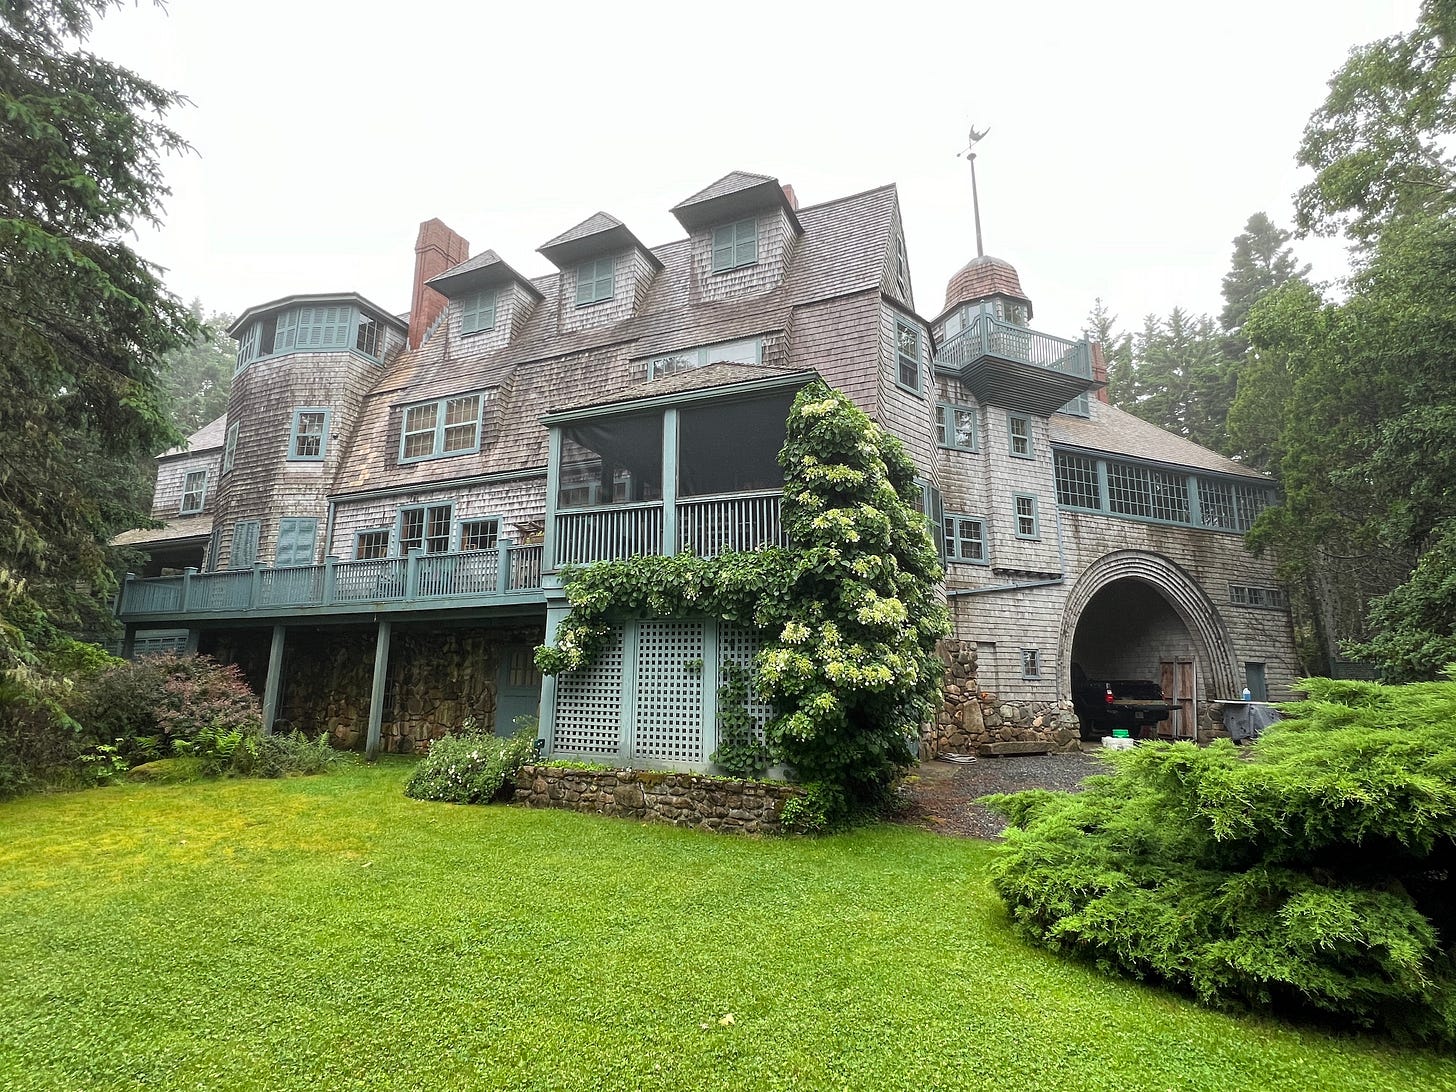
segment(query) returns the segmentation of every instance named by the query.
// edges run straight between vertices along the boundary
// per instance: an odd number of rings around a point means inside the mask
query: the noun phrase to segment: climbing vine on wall
[[[571,611],[557,631],[556,645],[538,647],[535,663],[546,674],[560,674],[590,662],[616,619],[635,617],[709,615],[755,628],[763,642],[754,663],[756,689],[774,703],[777,714],[766,731],[769,748],[801,781],[830,783],[856,804],[881,799],[896,774],[913,761],[912,745],[938,693],[941,667],[933,646],[950,628],[947,612],[936,591],[943,570],[926,520],[917,508],[920,492],[913,465],[898,439],[884,432],[844,396],[816,381],[799,394],[790,412],[780,462],[785,472],[784,525],[794,546],[705,558],[683,555],[594,564],[566,574]]]

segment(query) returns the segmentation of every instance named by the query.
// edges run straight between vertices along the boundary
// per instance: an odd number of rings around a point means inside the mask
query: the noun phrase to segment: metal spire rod
[[[976,144],[989,133],[989,127],[985,130],[977,131],[973,125],[969,133],[969,141],[967,149],[958,155],[964,157],[970,162],[973,200],[973,210],[976,236],[977,258],[984,257],[977,180],[975,167],[976,155],[974,149]]]

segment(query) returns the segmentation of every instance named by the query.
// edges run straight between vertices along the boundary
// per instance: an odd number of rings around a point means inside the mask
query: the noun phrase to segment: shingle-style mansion
[[[1099,345],[1038,332],[1016,269],[990,256],[970,261],[928,310],[917,308],[894,186],[803,207],[775,178],[735,171],[672,207],[684,237],[649,247],[618,219],[600,212],[538,248],[558,272],[527,279],[491,249],[471,255],[466,241],[435,219],[419,227],[410,313],[400,317],[349,291],[287,295],[246,309],[231,330],[239,349],[227,413],[160,458],[153,514],[165,527],[121,536],[152,558],[142,575],[126,580],[117,606],[132,650],[173,641],[239,663],[263,691],[266,719],[330,731],[339,742],[406,752],[470,718],[508,733],[517,717],[537,715],[547,753],[588,760],[705,769],[716,744],[716,703],[722,666],[752,657],[755,634],[708,618],[623,619],[602,656],[582,670],[542,680],[531,655],[568,610],[559,575],[565,566],[687,550],[706,555],[782,542],[778,462],[790,400],[817,375],[902,439],[922,474],[925,509],[943,546],[959,663],[976,665],[970,691],[1024,737],[1043,723],[1011,712],[1045,710],[1065,721],[1072,664],[1094,678],[1157,678],[1178,707],[1170,728],[1183,737],[1209,727],[1209,702],[1240,695],[1286,697],[1296,670],[1290,622],[1271,561],[1247,553],[1241,535],[1273,494],[1265,478],[1108,404]]]

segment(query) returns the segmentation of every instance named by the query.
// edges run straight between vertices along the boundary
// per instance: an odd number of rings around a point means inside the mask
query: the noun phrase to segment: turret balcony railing
[[[663,503],[604,506],[557,512],[554,553],[556,567],[641,556],[690,552],[703,557],[786,544],[782,515],[782,493],[776,490],[708,497],[697,497],[678,501],[669,512]]]
[[[188,569],[183,575],[146,579],[127,576],[118,599],[117,616],[124,622],[255,617],[284,617],[295,614],[317,615],[426,610],[451,607],[541,601],[542,546],[502,542],[493,550],[429,554],[414,550],[408,557],[347,561],[329,558],[321,564],[277,567],[257,565],[249,569],[209,573]]]
[[[980,400],[1047,415],[1080,394],[1096,386],[1092,366],[1091,347],[1085,339],[1073,341],[995,319],[988,315],[977,316],[963,331],[936,348],[936,367],[954,371]]]

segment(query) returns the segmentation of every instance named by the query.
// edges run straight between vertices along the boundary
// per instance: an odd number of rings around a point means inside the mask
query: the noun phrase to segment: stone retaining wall
[[[944,638],[936,647],[945,669],[942,704],[933,722],[923,727],[919,754],[923,761],[948,753],[965,754],[990,753],[1007,744],[1041,744],[1053,751],[1075,751],[1080,749],[1079,723],[1069,701],[1058,703],[1035,701],[1000,701],[995,694],[978,690],[975,642]]]
[[[517,774],[513,801],[524,806],[557,808],[727,833],[774,833],[780,831],[783,804],[802,792],[796,785],[712,778],[694,774],[631,770],[590,770],[544,765],[526,765]]]

